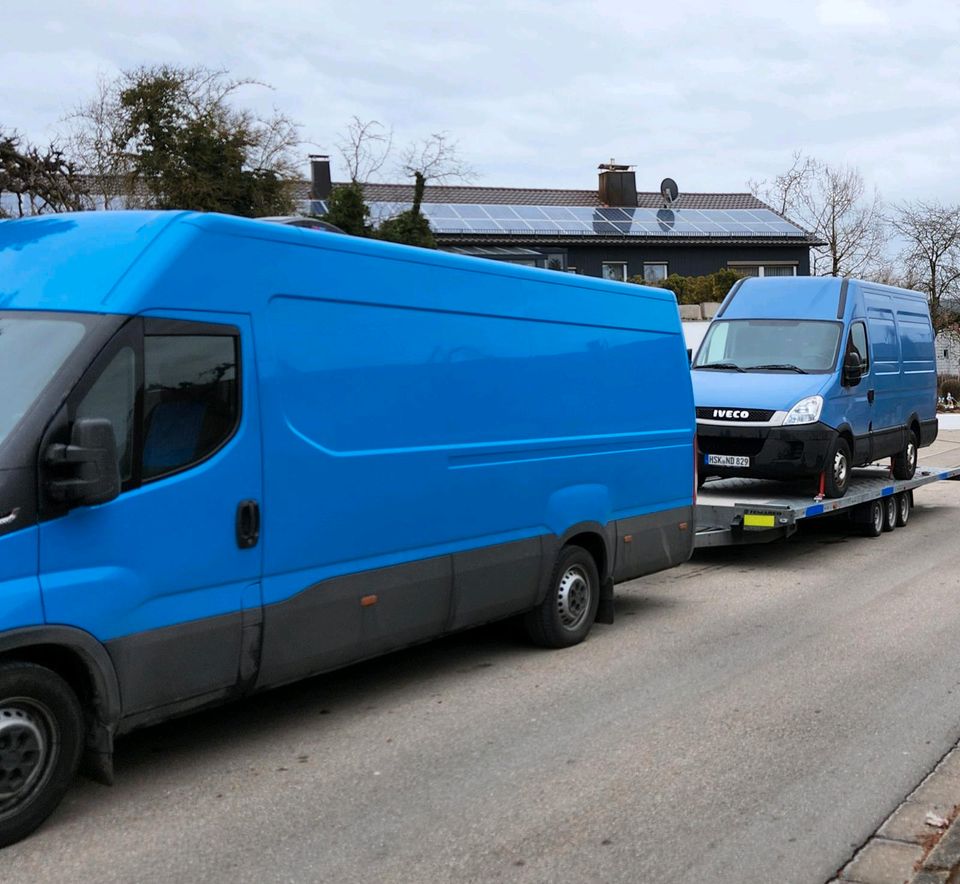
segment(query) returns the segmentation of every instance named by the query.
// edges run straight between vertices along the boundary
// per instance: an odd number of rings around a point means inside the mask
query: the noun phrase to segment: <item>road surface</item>
[[[132,735],[118,743],[116,787],[80,780],[58,812],[34,837],[3,851],[3,882],[255,881],[780,882],[823,882],[837,870],[960,737],[960,482],[945,482],[917,491],[918,506],[908,527],[873,540],[819,527],[780,545],[709,552],[680,568],[619,587],[616,624],[596,627],[586,644],[562,652],[531,649],[507,626],[486,627]]]

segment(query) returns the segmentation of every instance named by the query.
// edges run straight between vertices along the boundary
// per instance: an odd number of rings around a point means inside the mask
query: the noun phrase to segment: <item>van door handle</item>
[[[867,392],[867,398],[868,402],[872,404],[875,399],[875,389],[869,389]]]
[[[260,512],[258,503],[254,500],[246,500],[238,504],[236,516],[236,534],[237,544],[240,549],[247,549],[255,547],[258,543],[260,532]]]

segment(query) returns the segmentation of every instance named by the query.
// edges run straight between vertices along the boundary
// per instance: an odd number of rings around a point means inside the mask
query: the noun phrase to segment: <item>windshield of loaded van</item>
[[[5,441],[82,339],[86,331],[86,324],[79,320],[58,317],[52,318],[35,313],[8,313],[0,313],[0,446]]]
[[[794,372],[799,373],[824,373],[832,371],[835,364],[842,330],[842,323],[829,321],[785,319],[747,319],[715,321],[711,324],[691,368],[701,370]]]

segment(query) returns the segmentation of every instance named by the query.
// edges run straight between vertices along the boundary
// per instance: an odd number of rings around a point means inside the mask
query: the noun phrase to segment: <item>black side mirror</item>
[[[842,375],[842,386],[854,387],[860,384],[862,376],[862,362],[860,357],[855,351],[849,351],[845,356]]]
[[[108,502],[119,496],[121,484],[119,460],[113,427],[108,419],[84,418],[76,420],[72,428],[70,445],[54,444],[49,446],[46,452],[46,463],[55,475],[46,484],[47,492],[53,499],[73,505],[94,505]]]

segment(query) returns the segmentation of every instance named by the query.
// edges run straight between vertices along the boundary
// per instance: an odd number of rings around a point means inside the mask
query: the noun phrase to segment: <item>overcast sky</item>
[[[792,151],[801,149],[829,162],[855,164],[889,201],[915,197],[960,202],[960,4],[955,0],[827,0],[820,2],[677,0],[632,3],[520,0],[478,2],[397,0],[271,0],[166,0],[162,2],[47,0],[41,4],[19,3],[4,11],[5,38],[0,49],[0,125],[40,141],[55,135],[67,110],[92,93],[97,76],[147,63],[202,64],[269,82],[274,91],[247,89],[241,98],[254,108],[276,106],[302,124],[305,152],[329,150],[352,115],[390,124],[398,145],[437,131],[450,132],[483,185],[593,188],[597,163],[612,159],[636,164],[639,189],[656,190],[663,176],[673,176],[683,191],[743,191],[747,179],[768,177],[789,165]],[[343,177],[343,166],[334,155],[334,178]]]

